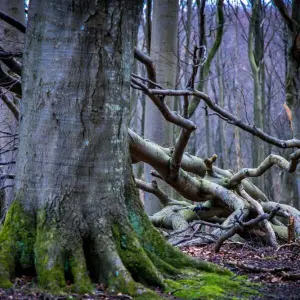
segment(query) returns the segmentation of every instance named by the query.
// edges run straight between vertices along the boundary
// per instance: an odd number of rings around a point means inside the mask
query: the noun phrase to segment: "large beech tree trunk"
[[[129,86],[133,44],[136,27],[133,21],[138,13],[139,5],[134,5],[135,1],[103,1],[97,6],[79,1],[31,1],[25,53],[23,78],[24,94],[20,127],[20,143],[19,147],[15,195],[19,205],[23,209],[25,214],[38,212],[35,250],[35,264],[42,286],[48,279],[50,284],[57,282],[58,286],[63,285],[63,260],[68,250],[80,271],[73,270],[74,280],[82,281],[86,275],[85,270],[84,251],[93,251],[94,257],[102,267],[107,266],[110,274],[102,273],[96,275],[106,279],[122,266],[117,263],[116,250],[111,240],[112,224],[126,223],[125,190],[130,180],[126,121],[128,117],[128,106],[124,99],[129,98]],[[80,276],[77,272],[83,272]]]
[[[146,217],[141,206],[131,173],[127,133],[130,78],[138,17],[143,2],[119,0],[96,1],[91,4],[87,1],[32,0],[30,6],[23,74],[24,92],[22,110],[15,194],[15,199],[8,213],[0,235],[0,287],[11,286],[10,278],[25,269],[37,271],[39,285],[45,289],[58,293],[64,290],[67,278],[73,280],[74,291],[85,292],[91,289],[89,274],[97,282],[104,282],[111,290],[128,293],[140,299],[157,299],[157,295],[135,282],[156,286],[164,287],[163,273],[176,273],[175,268],[196,267],[208,270],[221,270],[217,266],[188,258],[165,242]]]

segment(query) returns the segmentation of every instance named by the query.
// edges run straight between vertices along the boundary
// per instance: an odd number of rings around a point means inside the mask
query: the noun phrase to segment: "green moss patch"
[[[203,272],[199,275],[195,276],[189,278],[187,277],[182,278],[175,281],[173,280],[166,280],[168,287],[166,291],[179,298],[188,300],[199,299],[248,299],[252,295],[257,294],[257,291],[253,289],[249,283],[245,282],[245,278],[241,277],[238,277],[233,280],[231,277],[224,275],[220,275],[212,273]]]
[[[7,213],[4,225],[2,226],[0,234],[0,287],[5,288],[9,287],[13,284],[8,280],[14,276],[15,276],[16,268],[17,266],[23,269],[29,269],[34,267],[33,247],[35,238],[35,220],[33,216],[30,212],[25,211],[18,200],[15,200],[12,204]]]
[[[121,258],[123,263],[126,267],[134,279],[139,282],[147,285],[151,285],[155,286],[164,287],[163,281],[162,277],[156,268],[153,263],[147,255],[136,236],[135,232],[130,228],[125,229],[127,230],[122,229],[117,226],[113,226],[113,231],[116,243],[118,253]]]

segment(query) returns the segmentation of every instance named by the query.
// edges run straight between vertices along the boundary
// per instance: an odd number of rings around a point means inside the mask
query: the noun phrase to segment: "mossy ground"
[[[245,278],[239,277],[233,278],[229,276],[225,275],[219,275],[214,273],[202,272],[198,274],[190,277],[183,277],[176,280],[166,280],[168,287],[166,291],[177,297],[190,300],[203,299],[248,299],[250,295],[258,294],[249,283],[246,283]]]

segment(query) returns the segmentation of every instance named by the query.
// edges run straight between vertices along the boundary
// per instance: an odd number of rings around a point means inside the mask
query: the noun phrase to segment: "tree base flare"
[[[94,239],[76,239],[75,235],[67,240],[53,219],[49,222],[45,211],[39,211],[36,215],[24,210],[20,202],[15,200],[8,213],[3,227],[0,234],[0,286],[5,289],[12,286],[11,279],[25,271],[31,271],[37,274],[40,289],[56,295],[65,294],[71,291],[78,293],[91,293],[94,287],[88,274],[94,275],[87,260],[89,254],[86,249],[94,248],[92,261],[95,265],[94,268],[100,270],[101,274],[96,274],[96,282],[105,284],[109,292],[129,294],[136,299],[160,299],[162,298],[148,287],[158,287],[183,299],[209,299],[214,295],[219,298],[223,295],[228,295],[235,286],[237,292],[243,291],[248,293],[248,289],[241,289],[243,282],[239,279],[231,280],[232,273],[228,270],[208,262],[193,259],[187,256],[167,243],[157,230],[153,227],[148,219],[141,210],[136,210],[129,214],[129,218],[111,226],[111,233],[103,248],[98,249],[101,242]],[[71,287],[66,285],[68,280],[72,282]],[[184,286],[192,286],[188,291]],[[88,247],[84,243],[91,243]],[[196,286],[201,288],[196,291]],[[181,286],[179,291],[177,285]]]

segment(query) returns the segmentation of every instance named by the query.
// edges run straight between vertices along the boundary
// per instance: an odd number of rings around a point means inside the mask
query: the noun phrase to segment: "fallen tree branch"
[[[229,187],[233,187],[240,183],[243,179],[250,177],[257,177],[262,175],[263,174],[274,165],[276,165],[289,172],[290,173],[294,172],[298,163],[300,156],[300,150],[297,150],[296,152],[291,155],[291,160],[289,163],[287,160],[282,157],[278,155],[271,154],[256,168],[244,168],[235,174],[231,177],[229,183]]]
[[[0,11],[0,19],[1,19],[10,25],[14,27],[20,31],[20,32],[25,33],[26,33],[26,27],[21,23],[15,19],[9,16],[2,11]]]
[[[206,226],[219,228],[223,230],[228,230],[232,228],[233,226],[234,225],[228,226],[223,226],[219,224],[212,223],[200,220],[198,220],[189,224],[189,227],[183,230],[176,231],[172,232],[169,236],[172,236],[183,233],[184,232],[189,228],[193,228],[196,225],[206,225]]]
[[[174,246],[176,246],[184,242],[192,239],[201,228],[201,227],[199,224],[190,235],[189,237],[185,238],[175,242],[171,243]]]
[[[300,236],[300,211],[291,206],[274,202],[270,201],[268,202],[261,203],[262,206],[264,211],[266,212],[270,212],[275,209],[274,208],[278,207],[281,209],[276,212],[276,215],[280,216],[285,217],[293,216],[295,219],[295,230],[297,235]]]
[[[276,208],[272,210],[270,214],[265,213],[258,216],[256,218],[246,222],[241,221],[241,219],[245,216],[243,215],[239,218],[235,218],[236,221],[234,225],[231,229],[221,236],[220,237],[216,243],[215,248],[215,252],[219,252],[220,249],[225,240],[229,239],[231,237],[235,234],[243,231],[245,227],[250,227],[255,225],[264,220],[271,220],[280,209],[280,207],[276,207]]]
[[[231,261],[226,262],[230,265],[237,266],[237,267],[252,271],[253,272],[259,272],[272,273],[276,273],[284,271],[287,271],[291,269],[288,267],[269,268],[257,267],[258,266],[249,265],[244,263],[232,261]]]
[[[184,197],[189,200],[196,202],[202,202],[206,200],[204,195],[214,196],[221,201],[232,211],[239,209],[244,208],[244,200],[241,198],[232,191],[216,183],[204,179],[191,176],[181,168],[177,177],[175,180],[169,180],[168,176],[169,172],[169,165],[170,157],[162,150],[153,143],[146,141],[129,129],[129,144],[131,157],[138,161],[142,161],[152,166],[161,177]]]
[[[300,278],[300,273],[287,273],[283,272],[282,277],[283,279],[290,280],[299,280]]]
[[[138,188],[150,193],[154,194],[161,202],[165,207],[167,205],[173,200],[168,196],[158,187],[157,182],[156,180],[152,180],[151,184],[150,184],[138,179],[135,179],[136,184]]]
[[[300,243],[294,242],[295,243],[290,243],[279,246],[276,250],[277,251],[278,251],[284,248],[291,247],[299,247],[300,249]]]
[[[263,208],[262,208],[261,204],[254,199],[249,195],[246,192],[242,186],[243,185],[239,185],[238,188],[239,193],[254,207],[256,211],[260,216],[264,214]],[[276,240],[276,236],[274,231],[271,225],[267,219],[265,219],[260,222],[262,222],[267,234],[267,238],[268,242],[269,245],[275,248],[278,246]]]

